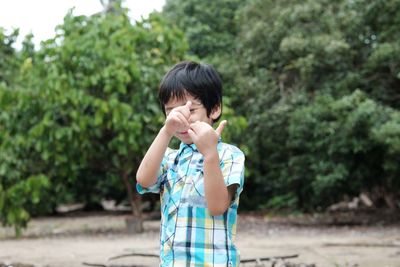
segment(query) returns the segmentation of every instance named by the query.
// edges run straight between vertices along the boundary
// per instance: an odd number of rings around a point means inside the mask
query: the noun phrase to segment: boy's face
[[[166,117],[173,109],[178,107],[183,106],[189,101],[191,101],[190,114],[188,121],[189,124],[199,121],[205,122],[212,126],[214,120],[218,118],[221,112],[221,108],[219,107],[215,108],[211,113],[210,116],[207,116],[207,111],[199,99],[194,98],[191,94],[186,94],[184,98],[180,99],[172,98],[166,103],[165,107]],[[187,144],[192,144],[193,142],[188,133],[187,129],[183,129],[175,133],[175,136],[181,141]]]

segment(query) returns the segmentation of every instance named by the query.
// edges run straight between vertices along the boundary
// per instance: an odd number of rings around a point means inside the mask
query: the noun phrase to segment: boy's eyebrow
[[[195,101],[197,100],[193,100],[191,101],[193,106],[193,104],[196,105],[202,105],[201,102]]]
[[[176,107],[178,106],[165,106],[165,111],[167,111],[165,112],[170,111]]]
[[[169,111],[170,111],[175,108],[179,106],[182,106],[186,104],[184,102],[182,105],[178,105],[166,106],[164,108],[166,112]],[[193,106],[196,107],[201,106],[202,104],[202,103],[195,100],[191,100],[192,104],[192,108]]]

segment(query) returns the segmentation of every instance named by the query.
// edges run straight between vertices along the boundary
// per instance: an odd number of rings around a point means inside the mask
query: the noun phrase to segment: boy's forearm
[[[149,187],[153,185],[157,182],[157,175],[165,152],[172,137],[165,129],[165,127],[162,127],[146,153],[137,171],[136,175],[136,179],[139,184],[144,187]]]
[[[210,154],[204,157],[204,183],[205,195],[208,209],[211,215],[221,215],[226,211],[230,204],[230,196],[229,191],[225,184],[222,172],[220,168],[218,152],[216,150],[215,153]]]

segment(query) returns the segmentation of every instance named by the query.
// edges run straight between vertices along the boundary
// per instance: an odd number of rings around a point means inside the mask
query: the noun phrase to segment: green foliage
[[[289,125],[289,137],[287,145],[291,152],[288,167],[294,179],[303,183],[301,192],[292,188],[292,192],[296,192],[298,199],[302,201],[301,205],[306,208],[310,208],[318,206],[325,206],[340,199],[344,194],[353,194],[383,183],[385,179],[377,179],[382,173],[382,167],[384,163],[382,159],[384,152],[381,145],[371,138],[371,134],[374,128],[379,128],[392,111],[384,109],[358,91],[337,101],[326,96],[317,97],[312,104],[295,110]]]
[[[242,27],[238,35],[237,42],[240,54],[239,61],[241,68],[240,73],[244,74],[243,85],[249,87],[246,81],[256,77],[260,80],[259,87],[253,90],[255,94],[264,89],[261,76],[267,76],[272,78],[274,87],[280,90],[272,89],[280,98],[284,98],[294,92],[305,90],[311,93],[318,91],[323,91],[339,97],[350,93],[356,88],[368,93],[374,98],[393,107],[399,107],[398,94],[394,88],[398,88],[400,80],[397,76],[399,72],[399,63],[398,43],[394,37],[399,35],[399,12],[400,2],[396,0],[388,1],[299,1],[295,0],[281,1],[257,1],[252,2],[242,9],[239,18],[239,23]],[[384,14],[393,14],[386,19],[378,19],[377,10]]]
[[[399,113],[390,108],[386,108],[367,97],[359,91],[355,91],[352,95],[335,100],[331,96],[323,94],[319,95],[313,100],[305,104],[303,99],[297,99],[286,105],[278,105],[272,109],[267,110],[254,119],[263,123],[255,124],[251,120],[253,141],[258,141],[252,147],[250,162],[250,167],[252,171],[250,184],[258,195],[267,195],[270,197],[256,200],[263,207],[268,207],[310,210],[321,208],[340,200],[346,195],[353,195],[363,191],[367,191],[375,187],[385,188],[389,192],[398,192],[399,184],[396,177],[399,171],[398,164],[399,154],[395,147],[400,133],[397,122]]]
[[[147,19],[132,25],[125,11],[117,6],[115,12],[90,16],[74,16],[72,11],[67,14],[62,25],[58,26],[55,38],[42,43],[41,49],[33,54],[28,39],[21,54],[27,56],[20,69],[18,80],[13,89],[2,87],[0,93],[2,113],[0,119],[2,143],[0,149],[0,179],[3,192],[12,192],[24,186],[31,177],[47,177],[39,182],[45,190],[35,197],[43,202],[35,201],[35,205],[17,200],[11,207],[11,193],[5,195],[3,216],[12,216],[4,223],[14,225],[19,229],[27,224],[28,214],[41,214],[53,211],[57,204],[72,201],[81,201],[92,207],[103,198],[126,199],[122,177],[128,177],[132,183],[129,190],[133,187],[133,176],[143,155],[163,120],[156,96],[159,81],[170,66],[183,59],[187,49],[182,32],[164,22],[159,14],[154,13]],[[29,198],[29,194],[37,194],[35,190],[19,189],[21,198]]]
[[[12,185],[5,190],[0,183],[0,206],[1,222],[6,226],[14,226],[17,235],[20,235],[21,231],[21,227],[25,227],[27,222],[30,218],[29,211],[26,207],[36,205],[40,202],[43,197],[42,191],[49,188],[49,182],[47,177],[43,175],[29,176],[27,179],[18,183]]]
[[[383,173],[386,181],[386,185],[390,192],[398,193],[400,186],[400,181],[399,177],[400,173],[399,163],[400,157],[400,112],[395,112],[390,115],[388,120],[380,127],[374,128],[372,132],[372,136],[376,142],[378,142],[383,147],[385,152],[383,161]]]
[[[235,21],[236,11],[247,1],[239,0],[222,0],[218,1],[206,0],[201,1],[189,0],[167,0],[164,8],[163,13],[167,19],[178,26],[185,34],[190,46],[190,53],[202,58],[212,55],[213,57],[219,54],[224,54],[232,51],[235,47],[234,41],[238,28]]]
[[[345,195],[357,195],[362,190],[369,190],[376,185],[396,195],[399,190],[398,183],[394,177],[400,171],[397,163],[400,155],[391,148],[396,146],[398,130],[396,120],[398,112],[388,107],[399,109],[399,54],[398,38],[400,34],[400,2],[396,0],[390,1],[344,1],[253,0],[241,9],[238,18],[240,29],[236,39],[239,55],[237,60],[239,67],[235,80],[241,89],[236,92],[243,101],[238,106],[238,111],[249,119],[249,130],[244,138],[251,149],[248,159],[251,174],[246,184],[254,197],[245,201],[246,206],[254,208],[254,203],[259,203],[259,207],[283,207],[310,210],[324,207],[341,199]],[[388,14],[381,17],[375,14]]]
[[[20,63],[17,57],[17,53],[13,47],[14,42],[15,43],[18,36],[18,30],[14,30],[11,34],[7,35],[2,27],[0,27],[0,83],[3,83],[7,85],[11,84],[14,80],[14,76],[18,69]]]

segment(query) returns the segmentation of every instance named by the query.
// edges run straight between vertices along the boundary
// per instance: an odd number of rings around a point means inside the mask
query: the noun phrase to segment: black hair
[[[162,80],[159,87],[159,99],[164,113],[165,115],[165,106],[171,98],[182,99],[184,98],[186,93],[201,101],[207,112],[208,118],[214,109],[220,106],[222,110],[222,82],[220,77],[216,70],[210,65],[202,63],[198,63],[191,61],[182,61],[171,68],[166,74]],[[218,120],[220,116],[214,120],[214,122]]]

